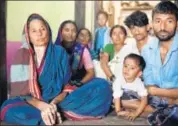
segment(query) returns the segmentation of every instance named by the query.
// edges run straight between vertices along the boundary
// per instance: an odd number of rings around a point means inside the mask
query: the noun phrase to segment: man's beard
[[[74,44],[74,42],[72,41],[67,41],[63,40],[61,43],[62,45],[70,55],[72,52],[72,48]]]
[[[156,37],[161,41],[159,42],[165,42],[170,40],[174,37],[176,32],[176,28],[175,28],[173,33],[169,33],[168,31],[164,30],[157,32],[158,33],[155,32]],[[160,32],[166,33],[166,35],[160,35]]]

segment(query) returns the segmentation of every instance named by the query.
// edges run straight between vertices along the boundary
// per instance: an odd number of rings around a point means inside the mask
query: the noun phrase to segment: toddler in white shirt
[[[128,118],[129,120],[133,120],[140,115],[143,111],[147,104],[147,96],[148,94],[146,89],[141,79],[142,73],[145,67],[145,63],[144,58],[136,54],[132,54],[132,53],[125,57],[123,65],[123,69],[122,76],[116,78],[116,79],[113,83],[113,93],[115,110],[118,116],[124,116]],[[140,105],[134,112],[124,111],[121,110],[121,101],[124,100],[140,100]]]

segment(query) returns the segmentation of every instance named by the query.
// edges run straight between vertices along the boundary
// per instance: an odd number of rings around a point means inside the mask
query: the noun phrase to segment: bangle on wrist
[[[112,83],[115,79],[116,78],[115,75],[112,74],[111,78],[110,76],[110,80]]]

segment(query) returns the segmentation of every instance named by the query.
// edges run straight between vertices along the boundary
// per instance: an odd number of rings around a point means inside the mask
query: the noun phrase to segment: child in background
[[[108,19],[108,14],[106,12],[102,11],[100,11],[97,15],[97,22],[99,27],[97,29],[96,27],[95,33],[94,48],[95,51],[99,59],[99,57],[100,51],[109,43],[111,43],[111,40],[109,35],[110,31],[110,28],[106,26]]]
[[[145,67],[145,63],[144,58],[136,54],[130,53],[132,54],[127,55],[124,60],[123,71],[123,78],[121,75],[120,79],[118,76],[113,84],[113,93],[115,110],[118,116],[122,116],[126,117],[130,120],[132,120],[132,121],[142,113],[147,104],[147,96],[148,94],[146,88],[145,88],[143,83],[140,78]],[[128,112],[130,111],[122,111],[121,108],[121,101],[124,100],[140,100],[140,104],[138,108],[134,111]]]
[[[78,33],[77,38],[77,42],[78,42],[83,45],[87,47],[91,55],[92,59],[92,60],[97,58],[97,56],[95,52],[94,51],[93,49],[92,51],[92,35],[90,31],[88,30],[90,29],[85,28],[81,28]]]

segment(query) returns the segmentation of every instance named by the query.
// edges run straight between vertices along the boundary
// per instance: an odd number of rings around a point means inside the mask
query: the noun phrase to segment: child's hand
[[[129,113],[129,111],[119,111],[121,112],[117,112],[117,116],[127,116]]]
[[[130,113],[126,115],[126,118],[131,121],[134,121],[138,116],[139,115],[135,112],[128,112]]]

